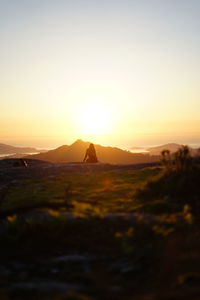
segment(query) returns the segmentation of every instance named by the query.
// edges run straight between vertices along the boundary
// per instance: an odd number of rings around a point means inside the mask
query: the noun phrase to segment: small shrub
[[[200,169],[197,161],[191,156],[190,151],[188,146],[183,146],[174,154],[173,158],[168,150],[163,150],[161,160],[163,164],[164,168],[164,172],[162,172],[158,175],[147,182],[141,190],[136,193],[136,197],[144,201],[148,200],[153,201],[159,200],[167,202],[163,200],[169,199],[167,200],[174,210],[179,209],[184,204],[189,204],[194,211],[198,212],[200,208]]]
[[[165,168],[165,169],[167,172],[171,171],[172,167],[172,162],[171,155],[169,150],[163,150],[161,153],[161,162]]]
[[[174,162],[176,171],[184,171],[192,169],[194,165],[193,162],[193,158],[191,157],[190,150],[188,146],[183,146],[175,153],[175,157]]]
[[[161,153],[161,162],[164,167],[165,171],[168,172],[175,171],[180,172],[190,170],[195,166],[194,160],[192,156],[191,155],[189,147],[187,145],[183,145],[179,150],[172,155],[169,150],[163,150]]]

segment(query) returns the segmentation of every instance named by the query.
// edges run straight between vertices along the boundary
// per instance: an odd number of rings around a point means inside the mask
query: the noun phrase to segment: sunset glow
[[[80,127],[76,129],[79,131],[81,135],[98,135],[107,134],[111,132],[111,116],[107,108],[102,106],[97,103],[92,103],[94,104],[88,104],[85,108],[84,106],[83,111],[80,111],[79,114],[77,121]]]
[[[0,72],[1,79],[0,96],[0,141],[16,145],[51,147],[72,143],[76,139],[90,138],[94,142],[119,146],[145,145],[172,142],[200,144],[200,67],[199,63],[200,41],[199,29],[200,25],[200,2],[195,0],[171,1],[145,0],[127,1],[99,1],[81,0],[68,1],[58,0],[0,1],[0,35],[1,39]]]

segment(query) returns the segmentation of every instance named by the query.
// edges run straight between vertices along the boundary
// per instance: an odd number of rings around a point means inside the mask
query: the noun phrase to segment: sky
[[[150,145],[156,145],[169,142],[177,142],[187,144],[200,145],[200,22],[200,0],[7,0],[0,0],[0,142],[20,146],[36,146],[42,148],[49,148],[71,143],[78,138],[106,145],[113,145],[122,147]]]

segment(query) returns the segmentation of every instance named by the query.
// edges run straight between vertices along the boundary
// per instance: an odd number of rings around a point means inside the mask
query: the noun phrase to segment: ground
[[[26,168],[5,165],[1,167],[0,212],[1,217],[0,230],[0,299],[162,299],[199,299],[200,289],[200,283],[199,260],[200,256],[199,221],[189,204],[175,201],[166,195],[158,199],[147,199],[139,197],[139,191],[145,189],[146,183],[162,173],[162,168],[158,166],[147,167],[143,165],[119,166],[106,165],[68,164],[57,165],[42,163],[32,165]]]

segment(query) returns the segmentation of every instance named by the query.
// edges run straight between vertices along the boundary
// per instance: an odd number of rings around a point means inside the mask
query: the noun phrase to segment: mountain
[[[97,155],[99,162],[117,164],[130,164],[141,163],[154,162],[159,160],[159,157],[153,156],[148,155],[150,154],[131,153],[131,152],[114,147],[107,147],[99,145],[94,145],[96,150]],[[87,142],[80,140],[78,140],[69,146],[67,145],[62,146],[53,150],[51,150],[45,153],[35,154],[37,155],[31,155],[31,158],[36,159],[57,163],[64,162],[82,162],[86,151],[90,143],[91,142]]]
[[[169,144],[165,144],[160,146],[155,147],[151,147],[147,149],[149,151],[150,155],[158,155],[164,150],[168,150],[172,153],[176,152],[182,145],[181,144],[173,143],[167,143]],[[196,154],[198,150],[193,148],[189,147],[190,150],[192,155],[195,155]]]
[[[166,144],[158,146],[147,148],[147,149],[151,155],[158,155],[164,150],[168,150],[173,153],[177,151],[181,146],[180,144],[174,143],[170,143]]]
[[[16,147],[9,145],[5,145],[7,144],[0,143],[0,154],[16,154],[18,153],[23,154],[32,153],[36,153],[40,152],[40,151],[34,148],[28,147]]]

